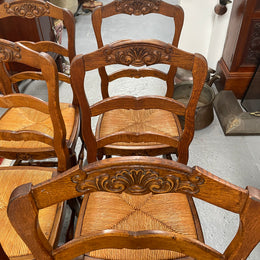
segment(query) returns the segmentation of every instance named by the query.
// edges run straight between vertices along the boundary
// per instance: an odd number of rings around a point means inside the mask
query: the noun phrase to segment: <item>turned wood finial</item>
[[[228,0],[219,0],[219,4],[216,5],[214,9],[215,13],[219,15],[222,15],[226,13],[227,9],[226,5],[230,3],[232,3],[232,1]]]

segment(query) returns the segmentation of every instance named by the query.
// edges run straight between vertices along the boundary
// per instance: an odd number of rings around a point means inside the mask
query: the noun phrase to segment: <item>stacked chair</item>
[[[66,131],[66,126],[63,117],[59,100],[59,89],[56,65],[54,61],[48,54],[42,53],[39,56],[35,51],[31,53],[30,49],[26,48],[21,44],[17,43],[13,43],[5,40],[1,40],[0,44],[2,52],[1,63],[2,67],[0,85],[4,88],[8,85],[4,82],[10,83],[22,80],[19,75],[10,75],[4,68],[3,62],[19,62],[41,71],[22,72],[22,79],[41,79],[46,85],[48,96],[48,103],[41,100],[30,95],[11,93],[1,96],[1,107],[7,109],[0,119],[1,154],[7,158],[16,159],[20,157],[26,159],[31,157],[39,159],[57,156],[59,152],[58,168],[61,172],[71,167],[71,161],[69,148],[66,141],[67,135],[73,131]],[[46,57],[44,61],[39,57]],[[45,60],[50,61],[45,63]]]
[[[20,184],[31,182],[35,184],[51,178],[55,175],[68,169],[77,163],[75,148],[79,132],[79,111],[76,98],[72,97],[72,103],[61,103],[59,96],[59,80],[71,84],[70,75],[57,71],[57,67],[54,61],[46,52],[54,52],[72,60],[75,55],[75,23],[73,15],[67,10],[63,9],[44,1],[38,0],[27,1],[14,1],[0,5],[0,19],[15,16],[27,19],[33,19],[44,16],[62,20],[68,32],[68,46],[64,47],[56,43],[48,41],[34,43],[30,42],[14,43],[9,41],[1,40],[0,45],[1,52],[0,65],[0,90],[2,94],[0,98],[1,107],[6,109],[0,120],[0,155],[16,161],[15,165],[27,165],[31,166],[15,166],[1,169],[1,193],[1,222],[4,228],[1,229],[1,237],[0,242],[9,258],[33,259],[30,251],[12,228],[7,216],[8,199],[13,189]],[[61,203],[45,210],[40,215],[40,224],[51,244],[57,245],[64,215],[65,204]],[[25,80],[40,80],[48,95],[47,102],[25,94],[17,93],[16,83]],[[27,65],[33,70],[23,71],[16,74],[5,69],[8,62],[15,62]],[[48,166],[43,168],[31,165]],[[54,162],[51,158],[57,158]]]
[[[11,142],[21,143],[28,142],[33,149],[34,143],[41,143],[45,151],[53,150],[58,159],[58,169],[63,171],[71,167],[69,150],[66,144],[66,130],[60,107],[58,91],[58,76],[57,67],[54,61],[49,55],[44,52],[39,53],[28,48],[19,43],[15,43],[1,39],[0,41],[1,57],[0,55],[1,62],[15,61],[38,69],[37,72],[31,73],[31,77],[34,79],[33,75],[40,75],[40,78],[46,82],[46,86],[48,90],[48,103],[29,95],[18,93],[12,93],[5,95],[0,95],[0,107],[7,109],[1,120],[0,138],[2,143],[7,139],[6,143]],[[29,182],[35,184],[42,182],[51,178],[58,173],[56,168],[29,166],[14,166],[10,167],[0,167],[0,216],[1,222],[0,243],[8,256],[12,259],[22,257],[25,259],[32,259],[31,253],[12,227],[7,216],[7,207],[9,198],[13,189],[22,184]],[[63,215],[64,203],[60,203],[40,212],[39,221],[41,227],[52,245],[57,244]],[[31,128],[25,127],[21,130],[17,128],[30,121]],[[46,122],[40,127],[37,123],[37,119],[43,119],[39,122]],[[5,125],[13,127],[6,129]],[[23,116],[27,112],[27,118]]]
[[[33,19],[37,17],[46,16],[62,20],[68,32],[68,46],[66,48],[56,43],[48,41],[41,41],[36,43],[23,41],[22,44],[38,52],[54,52],[69,58],[70,62],[75,55],[75,23],[74,18],[70,11],[58,7],[48,2],[37,0],[31,0],[29,1],[13,1],[9,3],[4,3],[0,5],[0,19],[8,17],[17,16],[29,19]],[[58,158],[52,145],[46,145],[36,139],[32,142],[28,140],[25,141],[12,139],[7,139],[2,135],[0,143],[0,156],[10,159],[15,160],[17,166],[29,161],[30,164],[36,164],[41,160],[51,158]],[[20,108],[18,113],[10,108],[0,120],[1,130],[20,131],[39,131],[53,136],[52,123],[52,119],[47,116],[42,117],[37,113]],[[69,157],[66,164],[62,163],[65,168],[58,167],[59,171],[64,171],[77,163],[75,148],[79,132],[79,111],[76,98],[74,96],[71,103],[59,103],[59,109],[61,112],[65,126],[66,134],[66,139],[63,145],[69,151]],[[28,79],[41,80],[42,76],[40,72],[36,73],[31,71],[24,71],[16,74],[8,72],[5,67],[5,63],[0,63],[0,77],[1,75],[0,91],[4,94],[10,94],[14,93],[14,85],[20,81]],[[66,82],[70,84],[70,75],[66,75],[65,73],[59,72],[59,80]],[[55,89],[56,103],[60,102],[59,99],[59,87],[58,80],[54,83],[53,90]],[[9,57],[8,62],[14,61],[19,62],[18,57]],[[22,123],[15,120],[18,115]],[[48,96],[55,94],[48,92]]]

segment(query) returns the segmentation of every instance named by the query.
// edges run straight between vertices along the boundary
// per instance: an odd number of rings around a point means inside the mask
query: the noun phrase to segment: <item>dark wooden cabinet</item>
[[[260,0],[234,0],[228,29],[225,43],[222,57],[218,63],[217,68],[217,72],[222,78],[216,82],[217,90],[232,90],[237,98],[242,98],[253,76],[260,58]]]

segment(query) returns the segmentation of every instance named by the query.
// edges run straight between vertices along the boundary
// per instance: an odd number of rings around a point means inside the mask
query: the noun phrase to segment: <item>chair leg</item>
[[[70,221],[66,235],[66,241],[69,241],[73,239],[74,237],[74,226],[76,214],[74,210],[72,210],[70,218]]]
[[[82,141],[81,139],[82,143],[78,158],[78,163],[80,167],[81,168],[82,168],[84,160],[84,148],[85,150],[84,145],[83,139]]]
[[[171,154],[166,154],[162,156],[164,157],[163,158],[165,159],[172,160],[172,158]]]
[[[16,159],[13,165],[14,166],[19,166],[22,160],[20,159]]]
[[[81,196],[76,198],[68,200],[68,204],[71,209],[72,213],[71,214],[69,226],[66,235],[66,241],[69,241],[73,239],[74,238],[75,228],[76,219],[78,218],[79,213],[82,200]]]
[[[42,160],[38,161],[35,161],[31,159],[28,160],[16,159],[13,165],[14,166],[32,166],[49,167],[56,167],[58,166],[58,162],[56,161],[46,161]]]
[[[75,151],[74,153],[70,155],[71,166],[75,166],[77,163],[77,157]]]
[[[15,83],[14,82],[13,87],[16,93],[20,93],[19,88],[17,83]]]

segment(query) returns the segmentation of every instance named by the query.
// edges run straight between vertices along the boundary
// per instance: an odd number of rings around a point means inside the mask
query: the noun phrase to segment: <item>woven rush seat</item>
[[[140,110],[136,110],[116,109],[105,113],[101,116],[99,120],[97,129],[96,134],[97,139],[99,139],[109,135],[124,131],[129,132],[138,133],[142,133],[149,132],[153,133],[166,135],[172,137],[178,137],[181,135],[182,131],[177,115],[173,114],[170,112],[164,110],[154,109],[145,110],[145,109]],[[112,145],[108,145],[104,148],[112,148],[117,146],[128,146],[124,148],[131,151],[131,146],[135,147],[132,149],[139,149],[135,146],[152,146],[165,147],[166,145],[154,142],[139,142],[137,143],[133,142],[127,143],[119,142]],[[164,121],[164,124],[162,124],[162,117]],[[119,148],[124,149],[123,147]]]
[[[17,108],[12,108],[7,111],[0,119],[0,130],[18,131],[27,130],[31,130],[40,132],[52,137],[54,136],[54,133],[51,119],[49,115],[33,109],[26,107],[21,107]],[[61,110],[65,125],[66,129],[66,141],[69,145],[73,142],[74,136],[73,129],[74,131],[73,123],[75,122],[77,113],[76,114],[75,109],[71,104],[65,103],[60,103]],[[44,148],[54,151],[54,148],[44,143],[37,141],[8,141],[0,140],[0,147],[8,148],[12,148],[16,150],[21,149],[32,149],[34,150],[38,148],[40,150]],[[12,119],[15,118],[15,120]]]
[[[104,230],[111,229],[132,231],[155,230],[172,231],[183,234],[190,238],[199,239],[200,235],[197,235],[196,228],[192,214],[193,207],[189,207],[191,202],[185,194],[165,194],[155,195],[149,194],[141,196],[135,196],[124,193],[120,194],[101,192],[94,192],[89,195],[89,197],[84,199],[79,218],[79,221],[82,217],[82,223],[78,224],[75,236],[85,236],[89,234]],[[84,259],[90,259],[94,258],[101,259],[122,259],[126,260],[133,259],[179,259],[185,256],[181,253],[164,250],[156,250],[142,249],[138,250],[126,249],[104,249],[91,252]]]
[[[21,255],[23,259],[35,259],[28,248],[16,232],[12,226],[7,215],[7,208],[10,196],[13,190],[18,186],[30,182],[34,185],[49,179],[51,178],[53,173],[54,169],[49,168],[35,167],[26,167],[26,169],[22,169],[21,167],[17,167],[13,166],[8,168],[3,166],[0,170],[0,217],[1,225],[0,238],[0,242],[5,252],[10,259],[20,259]],[[56,236],[56,230],[53,230],[54,224],[56,218],[55,216],[58,208],[57,204],[39,211],[39,223],[42,230],[47,239],[53,244],[53,240]]]

